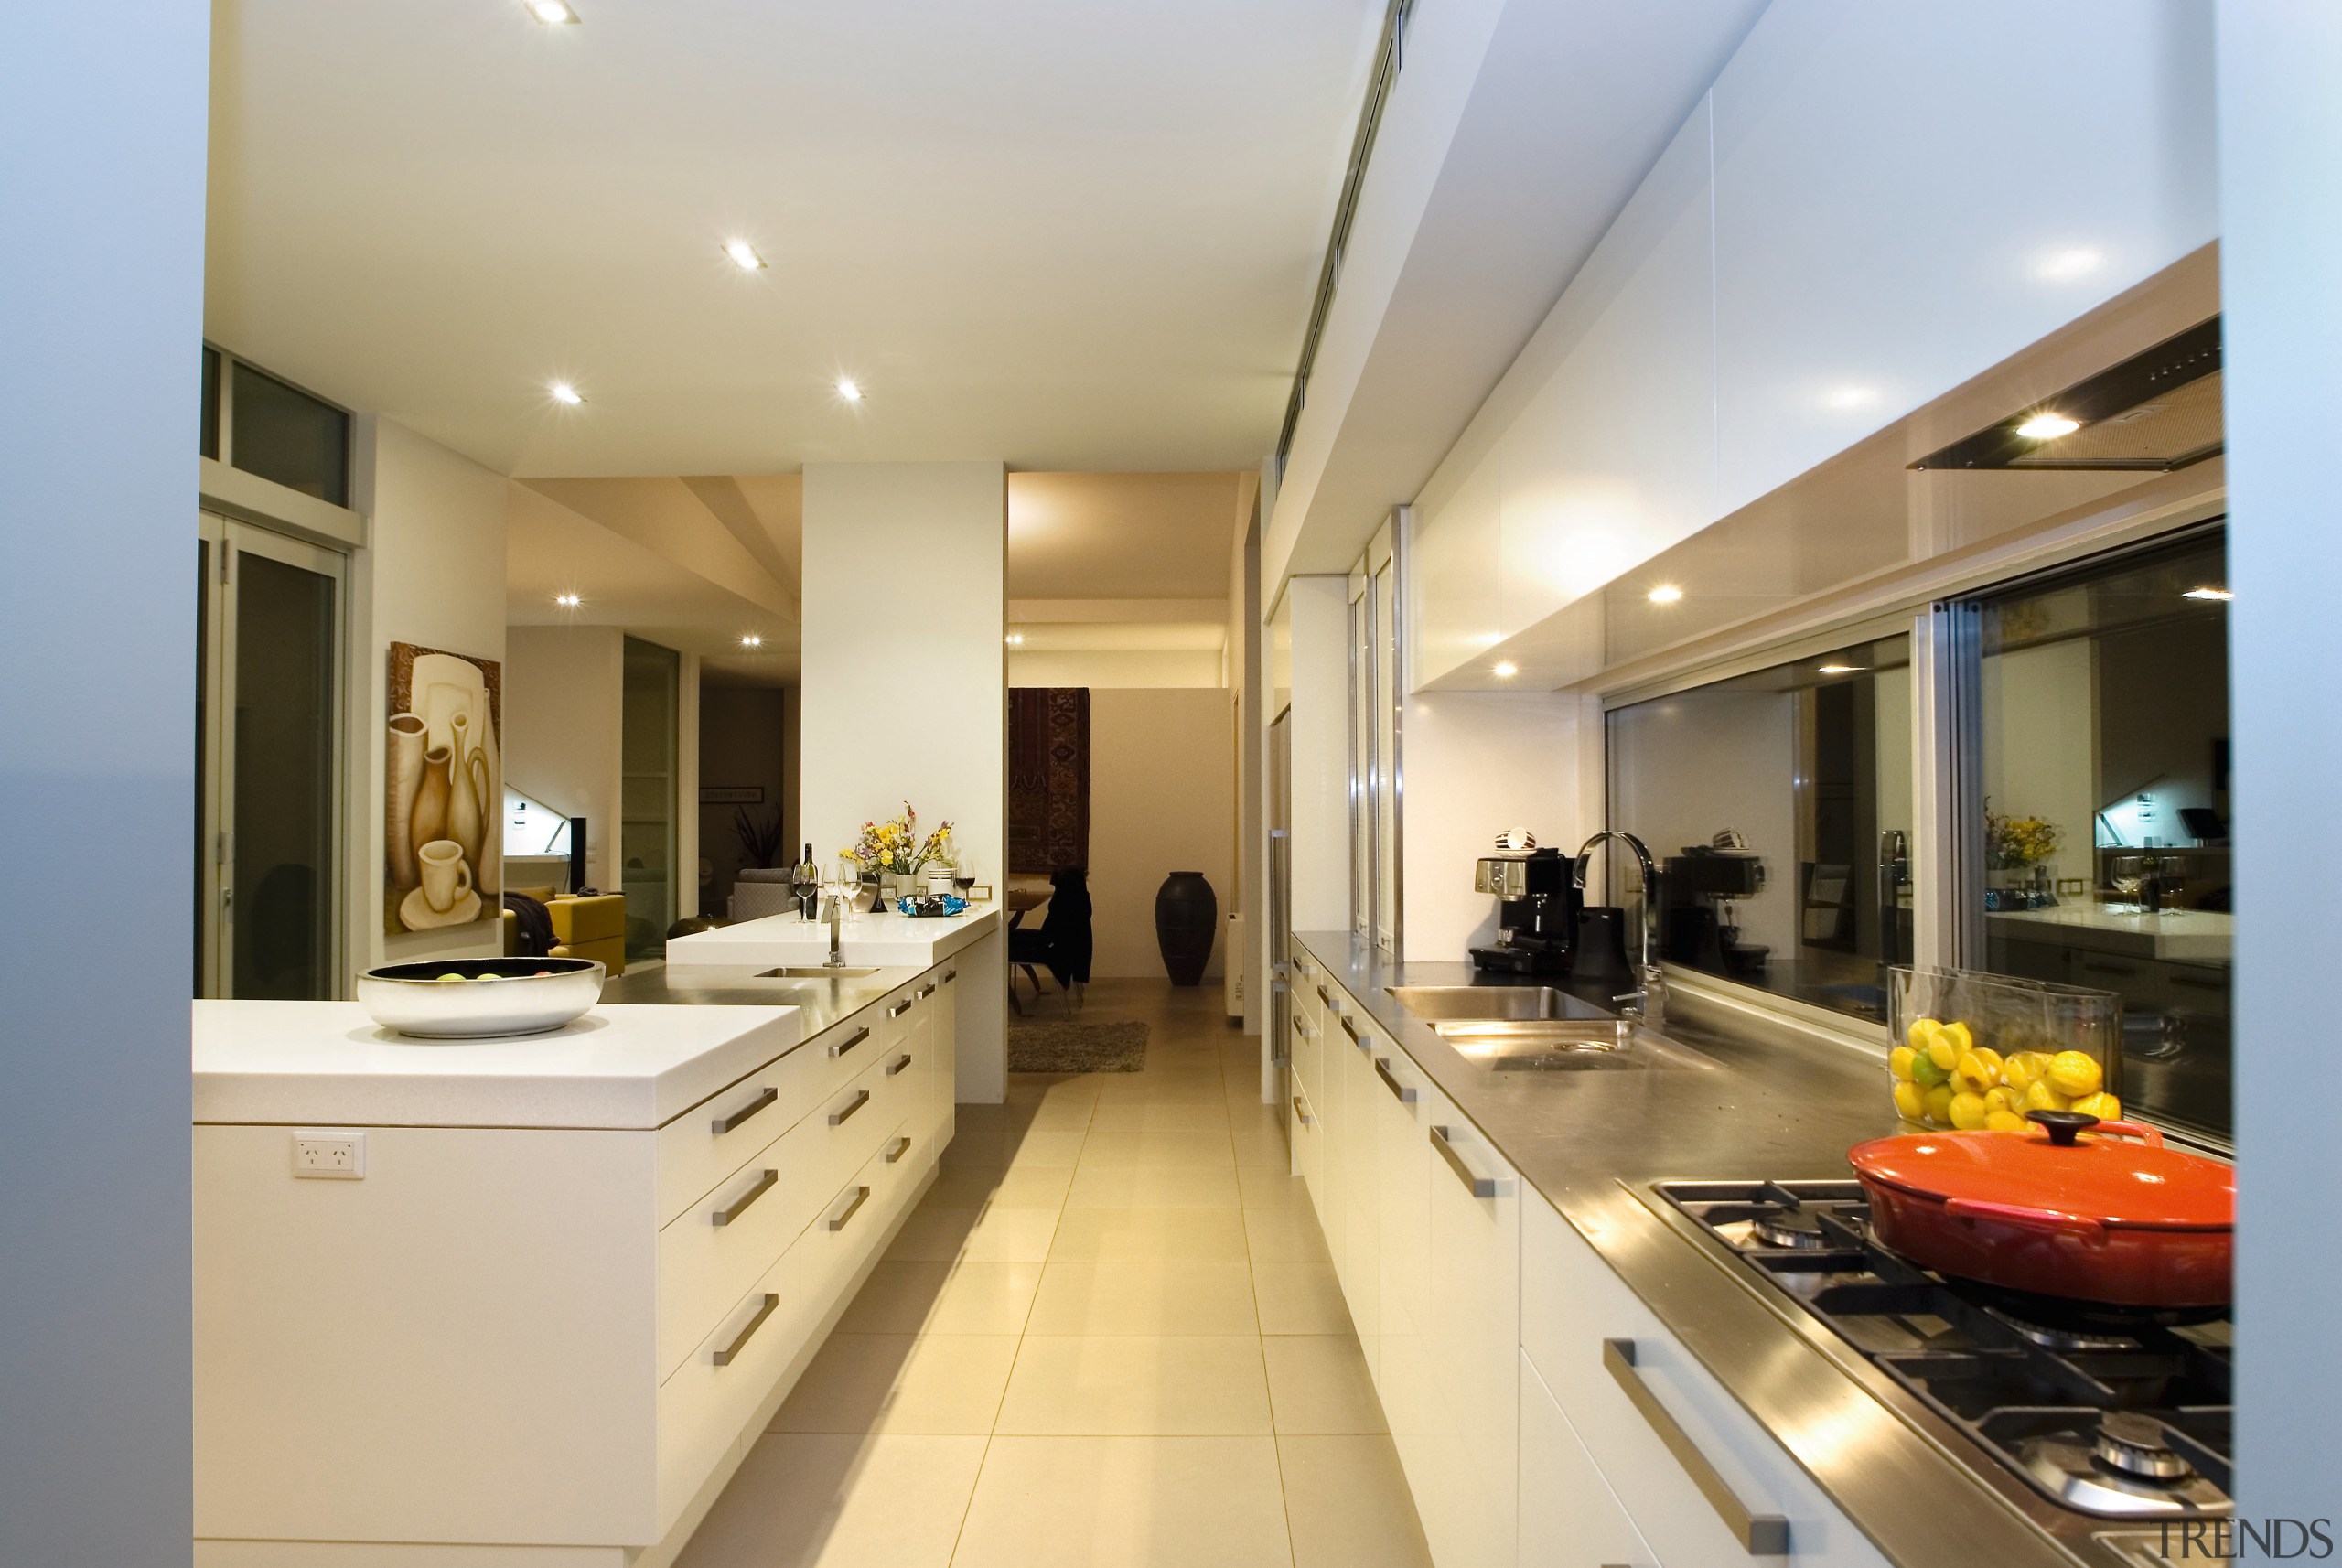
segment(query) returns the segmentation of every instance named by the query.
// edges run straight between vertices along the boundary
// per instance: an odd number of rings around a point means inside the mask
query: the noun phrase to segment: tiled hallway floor
[[[1258,1099],[1258,1041],[1226,1027],[1219,988],[1102,981],[1090,987],[1084,1019],[1144,1018],[1153,1030],[1143,1073],[1012,1077],[1005,1106],[964,1107],[938,1180],[679,1562],[688,1568],[1428,1568],[1423,1539],[1313,1213],[1291,1176],[1282,1123]]]

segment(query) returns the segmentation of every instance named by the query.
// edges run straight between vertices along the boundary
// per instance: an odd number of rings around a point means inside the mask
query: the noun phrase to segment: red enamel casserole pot
[[[1888,1137],[1857,1145],[1848,1155],[1869,1198],[1873,1232],[1882,1245],[1937,1272],[2035,1294],[2145,1308],[2217,1307],[2231,1300],[2235,1191],[2232,1167],[2167,1147],[2155,1129],[2070,1112],[2029,1112],[2041,1131],[2029,1133],[1956,1132]]]

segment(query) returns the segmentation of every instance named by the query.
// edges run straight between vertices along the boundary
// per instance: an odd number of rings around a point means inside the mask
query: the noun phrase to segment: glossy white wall
[[[10,566],[0,577],[0,651],[16,675],[0,689],[0,849],[24,902],[0,958],[0,1563],[158,1565],[188,1563],[191,1525],[189,994],[192,969],[196,485],[209,7],[197,3],[134,3],[124,8],[15,5],[0,12],[0,499]]]
[[[1348,929],[1350,887],[1348,796],[1349,697],[1348,652],[1349,602],[1346,577],[1311,575],[1292,579],[1284,592],[1289,634],[1291,790],[1291,928],[1297,931],[1343,931]]]
[[[2231,670],[2238,817],[2236,1042],[2239,1178],[2238,1359],[2240,1515],[2329,1520],[2337,1512],[2329,1438],[2342,1401],[2342,1366],[2331,1353],[2332,1304],[2342,1293],[2342,1252],[2326,1243],[2334,1165],[2334,1106],[2342,1096],[2342,1055],[2332,1049],[2331,869],[2323,854],[2304,852],[2304,827],[2328,817],[2342,752],[2325,673],[2342,664],[2342,623],[2332,612],[2333,585],[2342,575],[2342,537],[2332,525],[2337,414],[2331,379],[2342,354],[2335,284],[2342,264],[2342,10],[2223,0],[2218,3],[2227,425],[2230,482]]]

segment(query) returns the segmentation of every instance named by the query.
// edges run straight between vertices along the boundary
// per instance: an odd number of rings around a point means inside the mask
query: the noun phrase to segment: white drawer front
[[[818,1184],[819,1123],[801,1120],[661,1231],[657,1249],[658,1368],[661,1378],[668,1376],[757,1277],[797,1239],[824,1191]]]
[[[1636,1529],[1550,1391],[1524,1355],[1519,1359],[1520,1446],[1519,1477],[1519,1568],[1659,1568],[1659,1559]]]
[[[799,1047],[666,1123],[657,1133],[659,1219],[664,1225],[716,1187],[802,1116],[811,1097],[816,1060],[811,1043]]]
[[[1740,1528],[1703,1490],[1690,1466],[1707,1466],[1741,1513],[1786,1520],[1790,1560],[1817,1568],[1886,1568],[1885,1558],[1852,1525],[1796,1462],[1691,1356],[1590,1246],[1541,1198],[1527,1206],[1522,1252],[1523,1348],[1643,1536],[1668,1564],[1746,1562],[1751,1556]],[[1632,1346],[1631,1352],[1606,1357],[1606,1340]],[[1687,1453],[1671,1451],[1669,1437],[1678,1433]]]
[[[888,1075],[887,1067],[903,1053],[898,1050],[892,1056],[882,1055],[870,1059],[858,1076],[814,1105],[807,1118],[814,1126],[814,1140],[821,1152],[812,1171],[816,1190],[833,1191],[869,1159],[891,1128],[890,1107],[895,1101],[898,1077]]]
[[[864,1073],[871,1062],[900,1040],[905,1029],[901,1015],[891,1013],[904,1003],[904,993],[898,993],[865,1009],[807,1044],[815,1054],[809,1079],[809,1103],[826,1101]]]
[[[804,1248],[801,1242],[779,1258],[730,1308],[659,1390],[659,1519],[661,1534],[673,1523],[803,1344],[808,1324],[801,1278]]]
[[[1439,1503],[1424,1515],[1434,1557],[1442,1568],[1484,1568],[1514,1561],[1518,1453],[1518,1374],[1521,1181],[1509,1165],[1436,1091],[1426,1091],[1430,1191],[1427,1206],[1430,1256],[1427,1317],[1419,1323],[1434,1399],[1432,1444]]]
[[[882,1144],[840,1185],[819,1210],[806,1234],[805,1298],[809,1316],[817,1318],[832,1305],[885,1233],[889,1221],[888,1200],[901,1188],[897,1169],[908,1167],[909,1158],[889,1165],[885,1155],[904,1135],[891,1127],[882,1133]]]

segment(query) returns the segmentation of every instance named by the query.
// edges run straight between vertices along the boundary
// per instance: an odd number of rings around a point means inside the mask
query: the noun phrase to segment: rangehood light
[[[1819,668],[1819,672],[1825,675],[1842,675],[1862,672],[1864,667],[1843,664],[1826,664]]]
[[[2186,591],[2182,596],[2191,600],[2220,602],[2230,602],[2236,597],[2232,591],[2220,587],[2206,585]]]
[[[1679,586],[1671,585],[1662,585],[1649,589],[1647,595],[1648,601],[1654,604],[1671,604],[1680,601],[1683,596],[1683,590]]]
[[[2015,428],[2017,435],[2035,441],[2047,441],[2068,435],[2081,427],[2079,422],[2054,412],[2043,412],[2029,418]]]
[[[1496,662],[1491,668],[1491,673],[1501,679],[1511,679],[1519,673],[1519,667],[1510,660]]]

